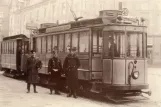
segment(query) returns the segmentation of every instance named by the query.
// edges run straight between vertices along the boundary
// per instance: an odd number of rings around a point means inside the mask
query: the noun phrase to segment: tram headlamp
[[[135,71],[131,74],[133,79],[138,79],[139,77],[139,71]]]

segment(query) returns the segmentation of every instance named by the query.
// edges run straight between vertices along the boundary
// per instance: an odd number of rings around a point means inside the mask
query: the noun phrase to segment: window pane
[[[6,54],[8,54],[8,42],[6,42]]]
[[[72,47],[76,47],[77,48],[76,52],[78,52],[78,32],[74,33],[72,33]]]
[[[9,54],[12,54],[12,42],[10,42],[9,45]]]
[[[97,38],[98,38],[97,31],[93,31],[93,52],[98,52],[97,49],[98,49]]]
[[[13,51],[12,49],[14,55],[14,48],[15,50],[14,45],[15,45],[13,41]]]
[[[57,46],[57,36],[54,35],[53,38],[53,50],[55,46],[56,48]]]
[[[47,39],[47,53],[50,53],[51,51],[51,42],[52,36],[48,36]]]
[[[142,34],[132,33],[128,33],[127,35],[128,39],[126,40],[128,40],[127,44],[128,42],[127,56],[130,57],[142,57],[143,56],[142,49],[142,42],[143,44],[142,39]]]
[[[103,46],[102,42],[103,38],[102,34],[102,30],[100,31],[99,32],[99,52],[102,52],[102,44]]]
[[[10,42],[8,42],[8,54],[10,54]]]
[[[142,34],[138,34],[138,38],[137,51],[137,57],[143,57],[143,52],[142,48],[144,47],[142,47],[143,41],[143,35]]]
[[[59,51],[62,52],[63,52],[64,42],[64,34],[60,34],[62,35],[59,35]]]
[[[113,43],[114,51],[114,57],[125,57],[125,37],[124,33],[114,33],[114,45]]]
[[[71,41],[71,34],[65,34],[65,52],[69,52],[70,45]]]
[[[46,53],[46,37],[42,37],[42,53]]]
[[[14,42],[14,53],[16,53],[16,48],[17,50],[16,46],[17,48],[17,42]]]
[[[88,47],[89,49],[89,44],[88,46],[89,42],[89,32],[80,32],[80,46],[79,50],[80,48],[79,52],[88,52],[89,51]]]
[[[112,33],[108,32],[104,32],[104,42],[103,40],[104,48],[104,56],[107,57],[112,57],[112,39],[113,41],[112,37]]]
[[[36,49],[38,53],[41,53],[41,38],[39,36],[36,40],[36,45],[37,49]]]

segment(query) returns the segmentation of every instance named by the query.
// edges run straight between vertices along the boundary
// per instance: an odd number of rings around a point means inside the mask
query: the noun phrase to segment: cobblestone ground
[[[45,89],[47,88],[37,87],[37,89],[39,93],[36,94],[32,92],[32,86],[31,89],[31,93],[27,94],[26,91],[26,83],[23,81],[16,80],[11,78],[5,77],[1,74],[0,75],[0,107],[161,107],[161,82],[160,84],[161,78],[161,68],[149,68],[149,80],[150,88],[152,91],[152,96],[150,96],[148,100],[144,100],[127,103],[119,104],[112,104],[108,102],[102,102],[89,99],[81,98],[76,99],[72,98],[68,98],[67,99],[66,94],[61,93],[63,94],[61,96],[55,95],[49,95],[49,90]]]

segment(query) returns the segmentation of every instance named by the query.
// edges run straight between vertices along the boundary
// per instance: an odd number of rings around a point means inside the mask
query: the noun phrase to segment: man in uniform
[[[77,69],[79,68],[80,64],[80,62],[78,58],[75,53],[76,51],[76,47],[72,47],[74,48],[69,49],[70,52],[65,59],[63,67],[64,71],[65,69],[67,80],[67,84],[70,92],[69,93],[67,96],[67,97],[71,97],[73,95],[74,98],[77,98],[76,93],[78,86],[78,73]]]
[[[48,72],[50,75],[49,81],[50,89],[50,94],[52,94],[53,89],[53,85],[56,84],[55,89],[55,94],[60,95],[59,90],[58,92],[59,88],[59,84],[61,76],[62,70],[62,68],[61,61],[58,59],[56,51],[53,51],[52,53],[52,57],[53,58],[49,59],[48,66]]]
[[[42,63],[36,56],[36,52],[32,50],[31,51],[31,55],[27,60],[26,64],[27,70],[27,91],[28,89],[27,93],[31,92],[30,91],[30,85],[33,84],[34,92],[34,93],[38,93],[36,90],[36,85],[39,81],[38,70],[41,69],[42,65]]]

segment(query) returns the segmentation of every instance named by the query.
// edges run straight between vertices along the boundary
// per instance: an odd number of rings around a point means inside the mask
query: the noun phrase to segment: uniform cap
[[[29,51],[32,53],[37,52],[34,50]]]
[[[73,47],[68,49],[71,51],[76,51],[77,50],[76,47]]]

